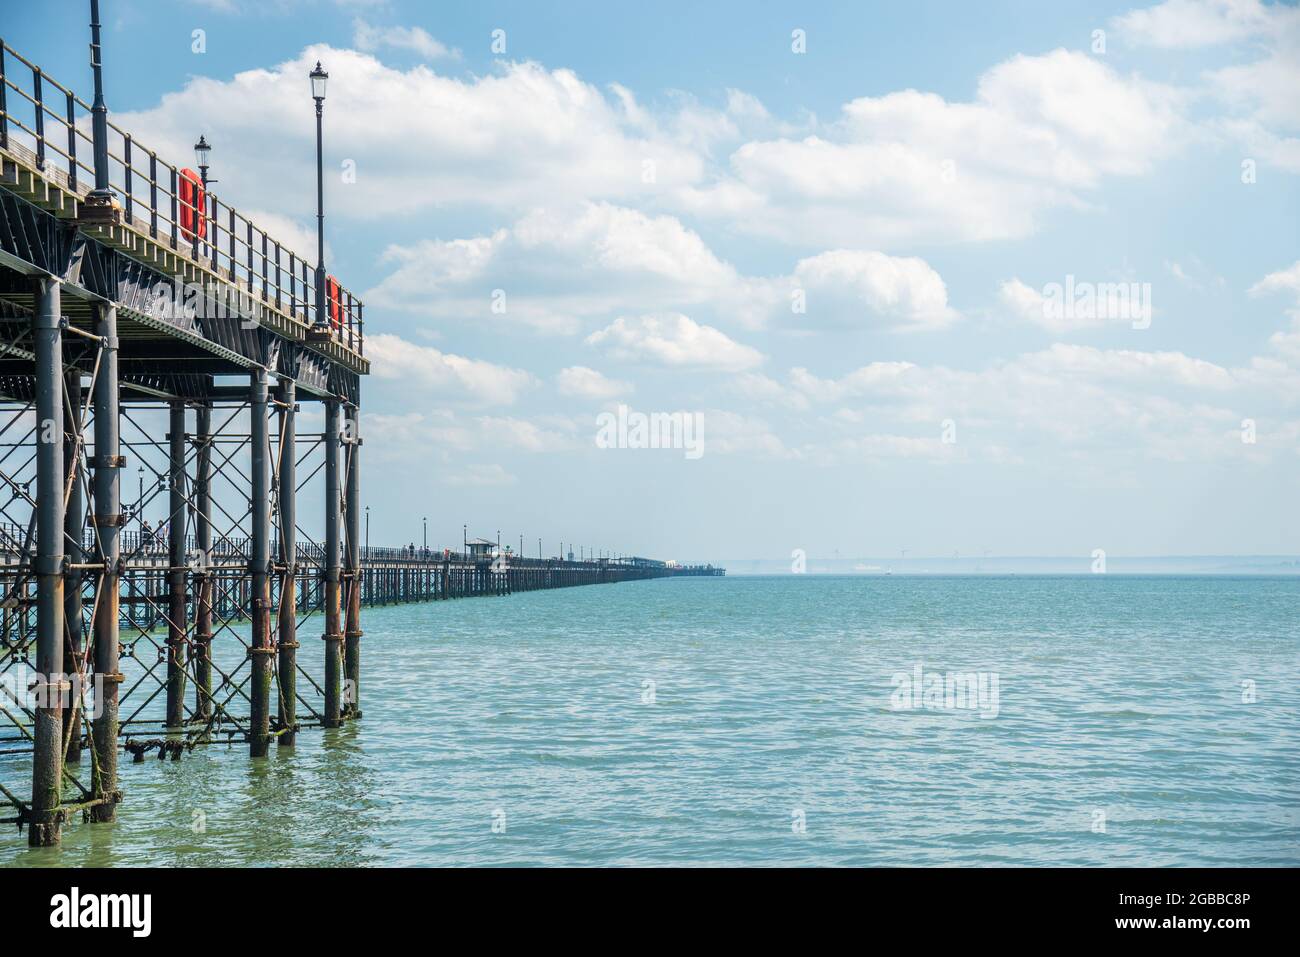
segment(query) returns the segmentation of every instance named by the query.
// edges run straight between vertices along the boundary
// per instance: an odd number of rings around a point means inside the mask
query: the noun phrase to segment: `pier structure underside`
[[[120,798],[118,755],[174,757],[208,742],[243,742],[254,757],[290,745],[305,726],[334,727],[360,714],[359,404],[364,373],[362,304],[335,283],[327,314],[316,306],[304,261],[114,126],[102,162],[111,167],[111,201],[92,193],[90,107],[0,42],[0,803],[36,846],[58,843],[62,826],[77,813],[91,822],[112,821]]]

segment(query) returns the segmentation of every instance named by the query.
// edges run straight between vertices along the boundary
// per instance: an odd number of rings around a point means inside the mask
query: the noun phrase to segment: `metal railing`
[[[108,182],[121,201],[124,220],[134,229],[184,255],[272,307],[312,326],[316,321],[315,268],[305,259],[260,228],[195,179],[197,174],[166,162],[124,130],[109,121]],[[0,39],[0,149],[27,148],[42,174],[56,173],[69,192],[83,198],[94,186],[91,107]],[[363,303],[340,284],[337,297],[327,297],[327,324],[335,340],[358,355],[364,355]]]

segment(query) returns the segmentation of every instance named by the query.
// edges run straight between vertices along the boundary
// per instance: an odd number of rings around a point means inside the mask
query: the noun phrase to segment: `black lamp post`
[[[365,505],[365,547],[367,560],[370,558],[370,505]]]
[[[208,177],[211,147],[207,142],[202,134],[194,147],[197,165],[198,165],[203,188],[202,207],[194,210],[196,217],[207,217],[207,209],[208,201],[207,191],[209,183],[217,181]],[[206,255],[208,248],[208,244],[204,241],[203,246]]]
[[[205,136],[201,135],[194,147],[197,164],[200,172],[202,184],[206,190],[209,182],[215,182],[215,180],[210,181],[208,175],[211,147],[206,141]]]
[[[109,162],[107,109],[103,93],[101,46],[101,27],[98,0],[91,0],[91,60],[94,88],[94,98],[92,106],[92,141],[94,161],[95,187],[86,197],[86,211],[91,217],[117,222],[121,214],[109,183]]]
[[[427,545],[427,516],[422,518],[423,526],[423,550],[426,557],[428,552]]]
[[[313,330],[316,336],[329,337],[328,310],[323,248],[323,164],[322,119],[328,73],[324,71],[319,61],[309,75],[316,114],[318,228],[318,259],[315,278],[316,319]]]

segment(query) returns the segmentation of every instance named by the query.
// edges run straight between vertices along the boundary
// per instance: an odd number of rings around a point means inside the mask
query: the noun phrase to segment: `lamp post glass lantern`
[[[206,187],[208,180],[208,174],[211,146],[207,142],[205,136],[201,135],[194,147],[196,159],[203,183]]]
[[[218,181],[209,175],[210,159],[212,148],[206,139],[205,135],[200,135],[199,139],[194,146],[196,161],[200,174],[201,181],[205,191],[210,184]]]

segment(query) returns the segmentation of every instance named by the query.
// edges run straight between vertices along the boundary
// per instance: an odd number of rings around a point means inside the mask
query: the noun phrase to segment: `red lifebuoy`
[[[185,237],[192,242],[196,237],[200,239],[206,237],[206,196],[200,175],[192,170],[185,168],[180,171],[179,186],[180,228]]]
[[[337,278],[331,275],[327,275],[326,283],[327,300],[329,308],[329,316],[330,322],[335,331],[341,334],[343,325],[342,319],[341,286]]]

